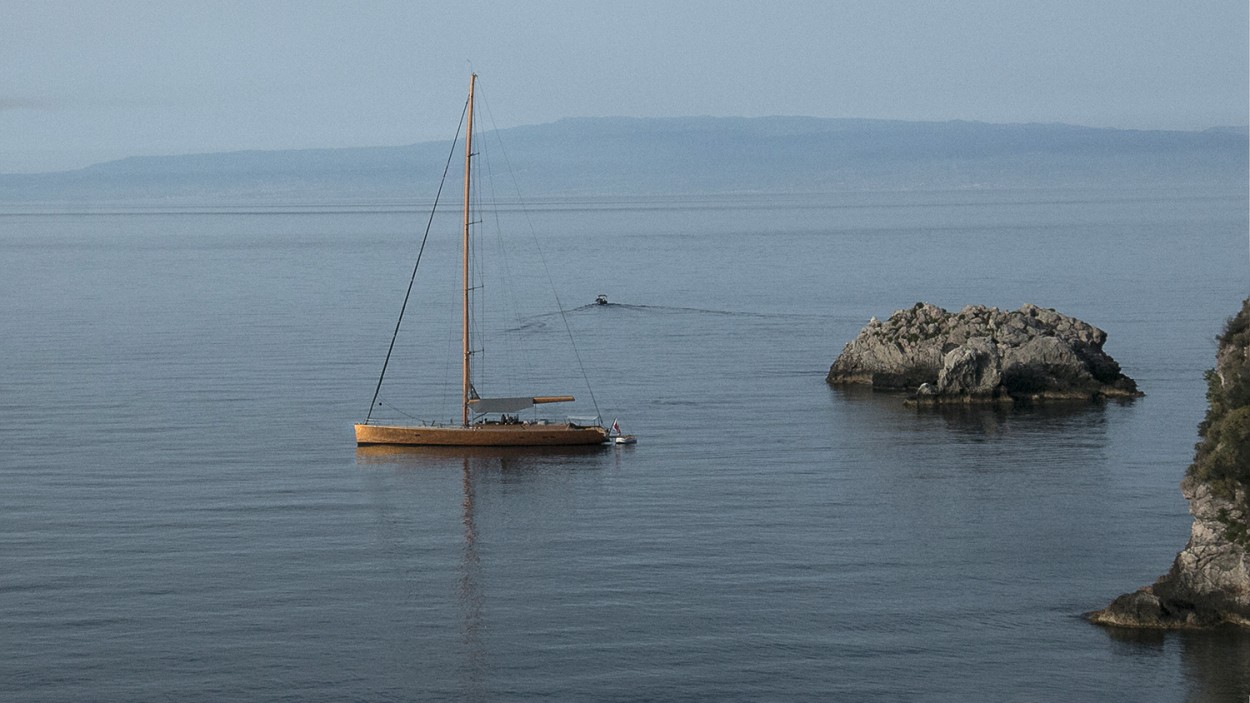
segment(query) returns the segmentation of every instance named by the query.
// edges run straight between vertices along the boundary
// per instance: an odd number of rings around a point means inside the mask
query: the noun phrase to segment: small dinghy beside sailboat
[[[608,435],[610,441],[615,444],[620,445],[634,444],[638,441],[635,436],[631,434],[626,434],[622,433],[618,420],[614,419]]]

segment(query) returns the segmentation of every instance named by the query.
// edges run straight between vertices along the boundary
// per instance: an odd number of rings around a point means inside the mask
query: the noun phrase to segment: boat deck
[[[464,446],[556,446],[601,444],[607,440],[607,430],[597,426],[584,426],[567,423],[550,424],[536,423],[518,423],[514,424],[480,424],[467,427],[451,426],[399,426],[355,424],[355,432],[357,445]]]

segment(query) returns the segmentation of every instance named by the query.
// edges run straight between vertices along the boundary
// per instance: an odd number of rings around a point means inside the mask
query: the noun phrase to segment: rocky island
[[[1213,626],[1224,622],[1250,627],[1250,430],[1250,298],[1220,336],[1216,367],[1207,372],[1209,410],[1199,426],[1200,441],[1181,485],[1193,518],[1189,542],[1175,559],[1169,572],[1151,585],[1117,598],[1106,608],[1087,614],[1097,624],[1125,627],[1178,629]]]
[[[1012,403],[1020,401],[1080,400],[1087,401],[1108,397],[1133,397],[1141,395],[1132,379],[1122,373],[1119,364],[1102,350],[1107,333],[1091,325],[1053,310],[1027,304],[1013,312],[982,306],[968,306],[955,314],[925,302],[894,313],[884,323],[873,317],[854,340],[847,344],[830,369],[826,381],[832,385],[861,384],[877,389],[914,392],[916,402],[923,404],[964,403]]]

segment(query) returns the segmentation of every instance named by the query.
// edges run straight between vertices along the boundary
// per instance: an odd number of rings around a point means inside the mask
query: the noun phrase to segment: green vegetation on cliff
[[[1190,478],[1208,483],[1217,495],[1246,505],[1250,484],[1250,299],[1246,299],[1239,313],[1228,321],[1220,337],[1216,368],[1207,371],[1209,411],[1199,427],[1200,441],[1196,447],[1195,458],[1188,471]],[[1222,515],[1227,538],[1244,546],[1250,546],[1250,536],[1243,521],[1229,515]]]

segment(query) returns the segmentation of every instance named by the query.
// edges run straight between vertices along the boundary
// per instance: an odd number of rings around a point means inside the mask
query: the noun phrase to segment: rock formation
[[[1017,400],[1089,400],[1105,397],[1131,397],[1140,395],[1133,380],[1122,373],[1117,362],[1101,350],[1107,333],[1080,320],[1029,304],[1014,312],[971,305],[954,314],[933,305],[918,303],[910,309],[896,311],[885,323],[873,318],[845,348],[833,364],[826,379],[831,384],[865,384],[877,389],[915,391],[917,403],[940,403],[1013,402]]]
[[[1181,486],[1194,518],[1189,542],[1176,558],[1169,572],[1154,584],[1115,599],[1107,608],[1087,614],[1093,622],[1106,625],[1143,628],[1187,628],[1208,626],[1226,622],[1250,627],[1250,470],[1250,298],[1220,336],[1216,368],[1207,373],[1209,410],[1199,427],[1201,440]]]

